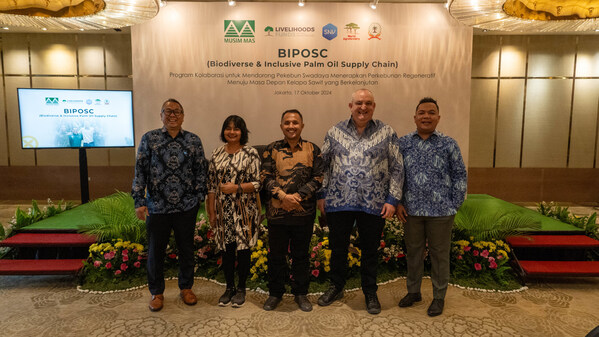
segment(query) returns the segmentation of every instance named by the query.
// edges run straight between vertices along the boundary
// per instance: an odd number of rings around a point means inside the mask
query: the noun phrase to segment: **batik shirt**
[[[464,201],[467,187],[467,175],[460,150],[455,140],[436,131],[424,141],[416,131],[400,138],[400,146],[404,161],[406,181],[404,192],[404,199],[402,203],[405,207],[408,214],[414,216],[447,216],[456,214],[458,209]]]
[[[380,215],[385,202],[396,206],[402,198],[402,189],[404,176],[402,156],[399,150],[399,138],[391,127],[378,120],[371,120],[360,136],[351,118],[335,125],[327,132],[322,150],[323,161],[326,168],[322,190],[319,194],[321,198],[325,198],[325,212],[350,211],[360,211],[374,215]]]
[[[150,131],[143,135],[138,149],[135,168],[135,175],[132,186],[132,194],[136,207],[147,206],[149,214],[164,214],[187,211],[193,208],[205,199],[206,191],[207,165],[201,140],[198,136],[190,132],[182,130],[173,138],[164,127],[163,128]]]
[[[285,140],[279,140],[268,145],[263,154],[261,177],[265,189],[272,197],[268,203],[267,216],[269,223],[285,220],[285,224],[293,224],[294,220],[311,216],[313,221],[316,210],[316,193],[321,187],[324,169],[320,149],[313,143],[300,139],[295,148],[291,149],[290,144]],[[281,206],[281,198],[286,194],[293,194],[298,193],[301,198],[301,204],[303,211],[294,210],[287,212]]]

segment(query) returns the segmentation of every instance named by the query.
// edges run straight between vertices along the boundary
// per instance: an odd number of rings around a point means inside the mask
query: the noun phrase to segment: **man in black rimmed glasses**
[[[173,230],[178,249],[179,272],[178,283],[182,300],[185,304],[192,305],[197,304],[197,299],[192,290],[194,268],[193,243],[196,217],[200,203],[205,199],[206,190],[207,165],[201,140],[197,135],[182,129],[184,111],[181,103],[171,97],[163,103],[160,115],[164,127],[147,132],[142,137],[136,158],[135,175],[131,192],[135,202],[136,214],[139,219],[146,221],[148,248],[147,270],[148,284],[152,297],[149,306],[150,310],[157,311],[163,308],[164,276],[164,266],[165,252],[172,229]]]

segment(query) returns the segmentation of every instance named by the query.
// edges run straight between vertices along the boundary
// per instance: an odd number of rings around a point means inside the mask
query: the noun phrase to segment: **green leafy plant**
[[[36,200],[32,200],[32,207],[25,211],[24,211],[17,207],[14,218],[9,223],[8,231],[2,227],[2,233],[0,233],[0,239],[4,239],[14,235],[20,229],[47,218],[56,215],[73,208],[73,204],[69,202],[60,201],[55,205],[51,199],[47,199],[48,205],[41,210]]]
[[[479,207],[475,207],[475,205],[465,202],[456,215],[454,221],[454,239],[468,239],[471,237],[476,241],[504,240],[507,236],[520,235],[526,232],[540,229],[541,224],[533,218],[525,214],[517,212],[504,213],[500,212],[489,213]]]
[[[135,213],[134,201],[132,197],[127,193],[120,191],[112,195],[95,200],[91,204],[93,210],[105,221],[101,223],[85,225],[79,227],[79,232],[95,236],[101,242],[105,242],[120,239],[137,243],[146,244],[146,229],[144,221],[138,219]]]

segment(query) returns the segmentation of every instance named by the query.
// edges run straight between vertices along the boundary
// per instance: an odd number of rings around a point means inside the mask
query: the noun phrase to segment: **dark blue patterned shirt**
[[[434,217],[454,215],[463,202],[465,197],[467,186],[467,174],[459,148],[455,140],[435,130],[428,139],[423,140],[416,131],[400,138],[400,147],[404,160],[405,175],[404,196],[402,203],[405,207],[408,215],[417,216],[430,216]]]
[[[163,128],[150,131],[143,135],[138,150],[135,169],[135,175],[131,193],[134,199],[136,208],[146,205],[150,214],[164,214],[187,211],[191,209],[205,199],[206,191],[207,165],[202,144],[200,138],[193,133],[182,130],[173,139],[164,126]]]
[[[319,199],[325,198],[325,212],[352,211],[359,211],[379,216],[385,202],[394,206],[398,204],[402,196],[402,186],[404,181],[402,158],[399,148],[399,138],[391,127],[378,120],[371,120],[360,136],[351,118],[335,125],[327,132],[322,150],[323,162],[326,168],[322,188],[319,194]]]

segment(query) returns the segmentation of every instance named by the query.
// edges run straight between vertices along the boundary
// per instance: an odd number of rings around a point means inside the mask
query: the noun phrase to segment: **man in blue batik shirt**
[[[330,231],[329,240],[332,252],[330,262],[330,287],[318,300],[319,306],[326,306],[343,297],[343,290],[347,276],[347,258],[351,232],[355,223],[360,238],[361,260],[361,282],[366,304],[367,311],[372,314],[380,314],[381,308],[377,295],[377,283],[378,250],[385,220],[393,215],[402,195],[403,175],[402,157],[399,151],[399,139],[391,127],[378,120],[372,119],[376,104],[372,92],[366,89],[360,89],[353,93],[349,106],[351,113],[351,118],[340,122],[328,130],[322,149],[322,158],[326,168],[322,187],[317,204],[321,213],[325,214]]]
[[[197,304],[197,299],[192,290],[194,279],[194,243],[195,221],[200,203],[205,199],[206,190],[207,165],[200,137],[181,128],[184,118],[183,106],[176,100],[171,98],[164,102],[161,110],[162,128],[150,131],[142,136],[136,159],[135,174],[131,193],[134,199],[136,215],[140,219],[146,221],[148,248],[147,273],[149,290],[152,296],[149,306],[150,311],[162,310],[164,300],[163,293],[165,288],[164,275],[164,261],[171,230],[173,230],[179,253],[179,270],[178,283],[182,300],[187,305]]]
[[[417,130],[400,138],[400,147],[404,160],[405,177],[404,196],[396,211],[398,218],[405,223],[405,239],[407,251],[407,286],[408,294],[398,302],[400,307],[408,307],[422,300],[420,291],[423,272],[424,251],[427,242],[432,265],[431,276],[433,288],[433,300],[427,311],[428,316],[436,316],[442,314],[450,272],[450,255],[451,234],[454,217],[464,200],[467,186],[467,174],[458,145],[455,140],[435,130],[440,118],[438,104],[433,98],[425,97],[418,103],[414,117]]]

